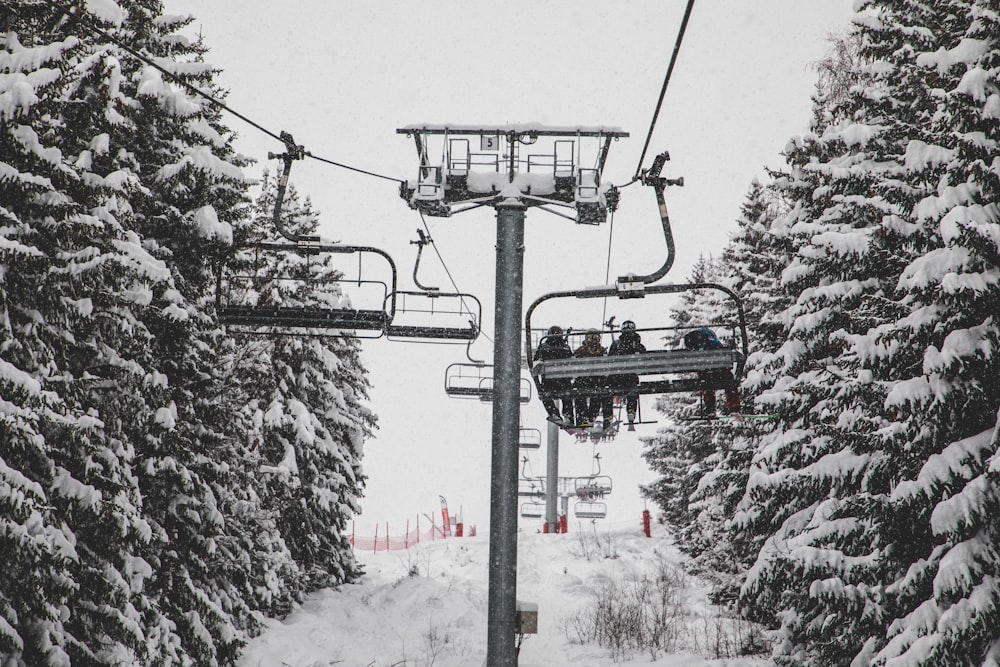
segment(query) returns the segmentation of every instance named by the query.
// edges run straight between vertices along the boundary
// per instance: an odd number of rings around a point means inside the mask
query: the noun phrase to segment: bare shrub
[[[692,650],[708,658],[719,659],[727,659],[743,656],[770,654],[771,649],[770,641],[761,626],[743,618],[738,614],[710,615],[706,613],[692,624],[691,641]]]
[[[625,577],[617,579],[601,579],[596,588],[592,605],[563,620],[563,630],[570,642],[579,643],[594,641],[610,650],[614,660],[626,659],[635,651],[648,651],[654,660],[661,653],[675,652],[681,645],[685,628],[685,606],[686,580],[681,571],[661,557],[653,576]]]
[[[598,535],[595,524],[591,531],[581,530],[575,533],[575,540],[569,548],[571,554],[588,562],[597,558],[614,559],[619,557],[615,537],[610,531]]]

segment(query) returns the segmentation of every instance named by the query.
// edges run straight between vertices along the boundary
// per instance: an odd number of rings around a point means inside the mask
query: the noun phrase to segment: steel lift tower
[[[495,208],[497,217],[496,250],[494,383],[492,426],[492,450],[487,663],[490,667],[513,667],[517,664],[516,631],[516,536],[518,513],[518,464],[524,233],[525,210],[533,206],[581,224],[600,224],[617,205],[618,190],[601,179],[611,142],[629,134],[612,127],[556,127],[536,125],[475,126],[453,125],[414,125],[396,130],[414,139],[419,161],[417,179],[401,183],[400,195],[410,206],[426,215],[444,217],[487,206]],[[580,157],[584,151],[590,153],[586,167]]]

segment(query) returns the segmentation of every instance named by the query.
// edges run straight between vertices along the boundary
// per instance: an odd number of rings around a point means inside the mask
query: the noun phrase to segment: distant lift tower
[[[524,222],[526,209],[533,206],[582,224],[600,224],[617,205],[618,189],[602,181],[602,173],[611,143],[628,134],[612,127],[555,127],[535,125],[483,126],[443,125],[415,125],[396,130],[414,139],[419,161],[417,178],[401,184],[400,194],[411,207],[427,215],[444,217],[487,206],[497,209],[494,375],[487,662],[490,667],[515,667],[517,659],[515,642],[516,620],[516,536],[518,513],[518,463],[521,329],[523,278]],[[581,160],[586,150],[588,162]]]

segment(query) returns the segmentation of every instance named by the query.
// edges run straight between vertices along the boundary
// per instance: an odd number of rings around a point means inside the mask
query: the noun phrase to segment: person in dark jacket
[[[576,412],[579,426],[591,426],[596,419],[598,411],[602,412],[605,428],[609,427],[612,421],[613,413],[613,400],[609,397],[594,397],[589,399],[585,397],[578,397],[576,401]],[[600,340],[601,334],[597,329],[591,329],[586,332],[584,343],[574,352],[574,357],[601,357],[605,355],[606,351]],[[603,388],[606,386],[606,378],[602,376],[585,376],[576,379],[575,386],[584,390]]]
[[[712,380],[721,380],[728,383],[725,389],[726,402],[725,411],[730,414],[738,414],[741,410],[741,403],[739,391],[732,373],[731,369],[714,369],[698,373],[701,378]],[[684,339],[685,349],[702,350],[721,349],[726,347],[709,327],[702,327],[685,334]],[[716,411],[716,390],[703,390],[701,394],[703,409],[703,416],[713,416]]]
[[[625,398],[628,423],[633,424],[636,418],[639,397],[638,392],[639,376],[635,374],[625,374],[610,377],[610,386]],[[608,356],[636,354],[646,352],[645,348],[641,341],[641,336],[637,333],[635,322],[627,320],[621,325],[621,332],[617,340],[612,343],[608,352]]]
[[[543,361],[569,358],[574,355],[567,342],[562,328],[558,326],[552,326],[540,342],[534,356],[534,361]],[[549,420],[558,423],[575,424],[573,404],[573,400],[568,395],[562,398],[562,413],[560,413],[553,398],[545,398],[542,402],[547,412]],[[572,381],[568,379],[552,379],[544,382],[544,388],[557,393],[568,392],[572,385]]]

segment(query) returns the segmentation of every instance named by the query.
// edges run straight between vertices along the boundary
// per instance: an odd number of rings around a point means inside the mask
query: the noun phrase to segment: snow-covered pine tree
[[[118,40],[214,93],[213,70],[199,60],[205,48],[174,33],[186,20],[162,17],[159,1],[88,4],[96,14],[65,11],[56,3],[20,3],[5,18],[0,83],[3,207],[0,211],[0,301],[3,311],[0,345],[0,451],[4,482],[0,516],[18,559],[0,573],[0,654],[20,664],[62,664],[66,655],[76,663],[231,664],[245,632],[253,627],[251,580],[258,564],[283,548],[261,510],[250,477],[257,469],[240,396],[229,393],[236,347],[215,322],[213,310],[214,262],[231,247],[231,222],[244,215],[248,183],[239,170],[218,110],[163,80],[161,73],[115,44]]]
[[[788,252],[783,243],[783,234],[777,223],[785,207],[773,191],[755,179],[751,184],[737,221],[737,227],[721,255],[719,281],[740,295],[746,315],[749,343],[747,375],[741,384],[743,413],[755,413],[755,400],[761,389],[754,367],[756,361],[777,347],[782,331],[774,316],[778,304],[787,298],[778,285],[781,272],[788,262]],[[730,529],[730,520],[736,512],[748,479],[751,459],[762,436],[774,429],[775,421],[759,421],[752,419],[746,422],[724,422],[716,426],[719,448],[711,467],[704,471],[689,499],[691,507],[699,510],[698,524],[705,547],[700,561],[716,573],[713,596],[718,602],[735,602],[742,575],[752,564],[760,547],[758,539]]]
[[[294,598],[319,587],[352,581],[360,573],[344,531],[351,516],[357,513],[364,480],[360,464],[363,439],[371,434],[376,419],[364,405],[369,384],[359,357],[359,342],[350,335],[316,331],[306,336],[278,336],[264,340],[247,335],[245,343],[252,346],[256,356],[247,356],[241,368],[251,378],[262,375],[254,369],[263,364],[268,369],[263,382],[251,382],[248,389],[254,422],[259,424],[262,460],[261,495],[293,560],[296,579],[288,584]],[[337,307],[345,298],[339,287],[340,274],[332,267],[332,255],[301,255],[294,252],[252,255],[248,251],[242,260],[265,263],[254,268],[253,275],[273,278],[258,285],[262,298],[303,307]],[[313,235],[318,231],[319,217],[308,200],[302,202],[294,186],[288,186],[281,208],[282,225],[292,234]],[[279,240],[271,222],[277,179],[265,179],[265,187],[256,203],[256,213],[247,237]]]
[[[897,222],[912,259],[899,277],[897,296],[907,313],[857,345],[861,353],[884,359],[885,352],[898,347],[902,361],[887,383],[885,404],[896,430],[888,440],[907,464],[890,494],[893,531],[909,531],[916,525],[925,541],[902,557],[895,553],[886,592],[889,641],[871,641],[870,648],[882,648],[875,656],[874,665],[896,660],[926,665],[951,664],[1000,665],[1000,533],[995,522],[1000,503],[997,409],[1000,404],[1000,209],[1000,16],[995,2],[977,1],[936,8],[925,24],[931,34],[899,66],[905,78],[921,81],[933,102],[917,120],[925,133],[911,135],[902,157],[908,180],[920,193],[914,206]],[[872,5],[882,39],[877,56],[896,50],[912,30],[914,9],[907,4]]]
[[[153,569],[145,590],[168,623],[148,630],[159,638],[169,638],[168,646],[200,665],[233,663],[245,636],[257,623],[252,582],[256,564],[270,560],[281,547],[253,492],[253,478],[257,465],[241,396],[235,390],[233,366],[238,351],[232,338],[218,324],[214,311],[216,268],[233,247],[232,224],[247,215],[249,182],[232,147],[232,134],[224,125],[219,107],[175,83],[178,78],[222,100],[213,68],[202,60],[207,47],[177,33],[191,18],[162,16],[162,5],[156,0],[129,2],[122,28],[115,36],[173,74],[169,77],[141,59],[122,55],[121,92],[128,101],[121,148],[139,167],[145,189],[131,201],[145,249],[170,268],[170,288],[154,294],[167,305],[146,313],[146,325],[155,335],[152,353],[162,381],[157,417],[145,434],[137,460],[139,482],[154,537],[147,558]]]
[[[143,662],[149,658],[142,616],[157,622],[156,612],[149,613],[141,590],[150,567],[140,555],[150,536],[133,467],[135,450],[129,436],[131,423],[149,421],[149,333],[138,314],[150,303],[146,295],[170,276],[163,265],[148,255],[132,229],[133,219],[127,201],[138,185],[133,170],[109,152],[109,120],[100,113],[116,76],[114,60],[75,33],[65,14],[49,5],[24,3],[7,17],[0,53],[0,192],[0,216],[0,292],[2,296],[0,458],[4,472],[0,504],[5,562],[0,580],[0,653],[6,664],[99,664]]]
[[[645,445],[643,455],[652,470],[659,475],[658,479],[643,488],[643,494],[660,508],[661,518],[677,532],[681,548],[694,555],[700,554],[707,548],[697,523],[699,508],[690,507],[690,496],[697,488],[702,475],[713,466],[720,448],[718,424],[680,421],[700,411],[701,396],[694,394],[666,394],[658,397],[656,407],[670,421],[653,436],[642,439]],[[682,292],[678,303],[670,311],[671,326],[676,327],[672,339],[667,341],[667,346],[677,346],[688,327],[710,324],[727,319],[721,303],[714,290],[701,289]],[[715,283],[719,281],[721,267],[717,259],[701,255],[693,268],[687,283]]]
[[[744,586],[744,602],[780,611],[782,638],[774,654],[780,665],[871,664],[905,655],[906,664],[995,664],[997,604],[995,538],[985,518],[997,505],[988,465],[995,439],[989,437],[1000,396],[996,385],[997,229],[995,154],[997,133],[997,15],[987,2],[918,3],[864,2],[857,21],[861,47],[858,82],[844,102],[818,111],[814,133],[791,145],[787,153],[789,173],[775,182],[791,205],[788,228],[798,249],[781,282],[798,300],[782,314],[787,340],[761,369],[772,377],[760,399],[781,408],[784,428],[764,441],[754,460],[740,521],[746,532],[769,535]]]

